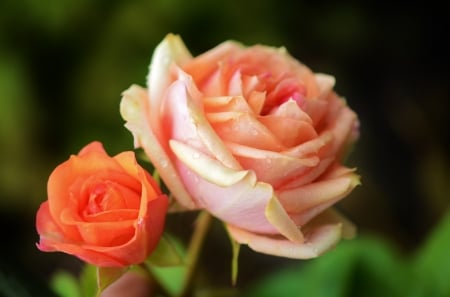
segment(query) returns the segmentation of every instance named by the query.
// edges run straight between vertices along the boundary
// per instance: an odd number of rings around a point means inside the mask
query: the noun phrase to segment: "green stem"
[[[191,288],[192,284],[193,277],[194,277],[198,260],[205,238],[207,232],[212,221],[212,217],[209,213],[205,211],[201,211],[197,218],[194,232],[190,241],[187,253],[187,269],[185,279],[184,277],[183,289],[181,292],[180,297],[185,297],[189,296],[189,292]]]

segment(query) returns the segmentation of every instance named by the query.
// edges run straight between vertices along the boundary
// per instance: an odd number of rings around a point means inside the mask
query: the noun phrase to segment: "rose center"
[[[271,110],[284,103],[290,100],[294,100],[301,109],[304,105],[306,94],[306,89],[304,85],[300,83],[297,79],[288,77],[289,78],[283,78],[275,82],[268,82],[266,91],[267,93],[266,100],[262,109],[261,114],[262,115],[270,114]]]
[[[106,181],[105,182],[96,184],[90,189],[89,194],[88,201],[85,210],[85,215],[94,214],[106,211],[107,210],[118,209],[126,207],[126,206],[122,197],[112,182]]]

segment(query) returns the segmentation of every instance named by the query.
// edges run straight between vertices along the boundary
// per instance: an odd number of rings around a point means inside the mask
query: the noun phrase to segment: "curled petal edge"
[[[246,244],[254,251],[270,255],[296,259],[308,259],[317,257],[335,247],[341,238],[350,238],[354,236],[355,232],[355,227],[348,220],[344,218],[337,212],[330,209],[321,214],[315,219],[305,226],[305,241],[301,243],[292,241],[282,236],[273,236],[253,233],[231,225],[227,225],[227,229],[231,237],[240,244]]]
[[[178,159],[202,178],[210,182],[219,186],[226,187],[233,185],[247,176],[250,171],[244,170],[235,170],[225,166],[215,159],[214,159],[198,150],[176,140],[170,140],[169,144],[172,150]]]
[[[122,117],[128,122],[124,125],[134,135],[135,147],[142,147],[151,160],[153,164],[158,171],[161,177],[171,190],[172,194],[176,197],[178,202],[183,206],[189,209],[195,209],[196,207],[192,198],[187,191],[182,183],[180,178],[164,148],[161,145],[152,129],[149,126],[148,116],[146,115],[148,95],[145,89],[133,84],[130,88],[123,92],[123,96],[120,105],[120,110]]]

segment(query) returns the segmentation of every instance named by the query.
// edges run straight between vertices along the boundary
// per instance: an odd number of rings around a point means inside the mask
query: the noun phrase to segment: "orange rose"
[[[81,150],[78,155],[71,156],[69,160],[57,166],[50,176],[48,182],[48,200],[42,203],[37,213],[36,224],[37,230],[40,236],[40,241],[37,246],[42,251],[59,251],[74,255],[83,260],[96,266],[109,267],[121,267],[143,262],[157,245],[163,230],[168,203],[167,197],[162,194],[158,186],[149,174],[141,167],[137,163],[133,152],[124,152],[113,157],[107,155],[100,142],[92,142]]]
[[[343,237],[352,236],[354,226],[330,207],[350,193],[360,180],[353,170],[342,165],[342,160],[348,147],[358,136],[358,117],[333,90],[335,79],[328,75],[315,73],[289,55],[286,50],[259,45],[247,47],[235,42],[228,41],[197,57],[192,57],[179,36],[168,35],[155,50],[148,78],[148,90],[134,85],[125,92],[121,104],[121,112],[135,138],[136,144],[143,147],[179,204],[189,209],[205,209],[225,222],[231,237],[259,252],[294,258],[309,258],[317,256],[332,247]]]

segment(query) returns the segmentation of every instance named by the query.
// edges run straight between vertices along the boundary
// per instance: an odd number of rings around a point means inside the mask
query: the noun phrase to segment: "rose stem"
[[[186,275],[184,279],[183,288],[182,292],[180,296],[183,297],[189,295],[189,291],[193,283],[191,283],[195,273],[196,266],[201,249],[204,242],[205,236],[208,230],[212,220],[212,216],[206,211],[201,211],[196,219],[194,232],[190,241],[187,253],[187,268]]]

